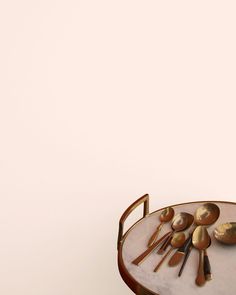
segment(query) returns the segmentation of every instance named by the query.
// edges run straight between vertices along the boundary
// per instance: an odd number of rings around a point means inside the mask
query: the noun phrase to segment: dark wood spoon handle
[[[192,248],[192,244],[190,244],[190,246],[187,251],[186,253],[185,251],[185,254],[184,259],[179,272],[178,274],[179,278],[181,276],[187,261],[190,255]]]
[[[197,275],[195,282],[198,286],[203,286],[205,284],[206,280],[205,281],[204,266],[204,252],[203,250],[199,250],[199,265]]]
[[[212,279],[211,267],[209,259],[207,253],[206,249],[204,252],[204,272],[206,280],[208,281]]]

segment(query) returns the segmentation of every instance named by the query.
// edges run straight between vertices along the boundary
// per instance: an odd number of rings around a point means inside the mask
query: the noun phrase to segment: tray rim
[[[124,242],[127,236],[132,229],[139,223],[144,219],[148,218],[149,216],[154,214],[168,207],[175,207],[188,204],[206,203],[210,202],[215,203],[227,204],[236,205],[236,202],[227,201],[215,200],[204,200],[200,201],[197,201],[185,202],[172,205],[169,205],[156,210],[150,213],[136,221],[125,233],[120,244],[118,248],[118,257],[117,255],[118,262],[118,266],[120,274],[126,284],[135,294],[140,295],[162,295],[164,294],[159,294],[152,291],[135,280],[135,278],[130,274],[125,266],[122,255],[122,251]]]

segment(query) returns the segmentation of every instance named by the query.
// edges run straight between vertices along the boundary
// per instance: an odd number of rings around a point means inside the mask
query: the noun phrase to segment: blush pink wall
[[[119,277],[116,262],[116,242],[119,217],[129,204],[145,193],[150,193],[152,210],[171,203],[203,199],[218,199],[236,201],[236,140],[235,135],[236,81],[235,1],[145,1],[135,0],[105,1],[83,0],[53,1],[19,1],[11,0],[0,3],[0,29],[1,33],[0,60],[0,135],[0,293],[6,295],[25,295],[132,294]]]

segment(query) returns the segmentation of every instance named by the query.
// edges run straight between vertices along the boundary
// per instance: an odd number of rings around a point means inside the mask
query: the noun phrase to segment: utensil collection
[[[181,276],[185,266],[193,248],[199,252],[199,260],[195,282],[197,286],[203,286],[208,281],[212,280],[212,275],[209,257],[208,258],[207,250],[211,245],[211,238],[208,233],[207,228],[216,222],[220,215],[220,209],[216,204],[207,202],[200,206],[195,212],[194,216],[185,212],[175,214],[174,209],[171,207],[165,208],[161,213],[159,217],[160,223],[148,241],[147,249],[131,262],[136,265],[138,265],[142,263],[153,251],[159,247],[157,253],[161,255],[165,253],[166,249],[170,246],[170,248],[153,270],[155,272],[159,271],[160,267],[169,255],[176,249],[177,249],[168,262],[169,267],[174,267],[178,265],[182,262],[178,275]],[[236,244],[236,222],[229,222],[220,225],[215,229],[213,234],[217,241],[229,245]],[[171,230],[158,239],[159,235],[164,223],[167,223],[171,221]],[[190,228],[189,235],[186,239],[184,231]]]

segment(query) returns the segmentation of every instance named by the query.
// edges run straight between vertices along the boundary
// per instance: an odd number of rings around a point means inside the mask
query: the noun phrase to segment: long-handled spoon
[[[219,217],[220,213],[220,209],[219,208],[216,204],[212,203],[205,203],[197,209],[194,216],[194,226],[203,225],[207,226],[211,225],[216,222],[216,221]],[[184,267],[189,256],[191,252],[192,237],[193,229],[190,233],[189,238],[186,240],[184,245],[174,253],[169,262],[169,266],[174,266],[178,265],[181,261],[184,256],[184,260],[179,273],[179,277],[181,275]],[[188,253],[188,255],[185,254]]]
[[[199,263],[197,275],[195,282],[198,286],[202,286],[205,284],[206,280],[205,281],[204,266],[204,251],[208,246],[210,242],[210,238],[206,229],[204,226],[198,226],[194,231],[192,237],[192,243],[195,248],[199,250]]]
[[[207,250],[205,248],[204,253],[204,271],[205,279],[208,281],[212,279],[212,276],[210,262],[207,254]],[[189,247],[185,253],[185,258],[178,274],[179,278],[180,277],[182,273],[186,263],[191,251],[193,246],[191,241],[190,247]],[[210,247],[211,243],[211,239],[210,237],[210,242],[208,246],[208,248]]]
[[[172,226],[172,233],[163,243],[157,253],[159,254],[163,254],[171,241],[171,238],[175,232],[177,232],[185,230],[191,226],[193,222],[194,218],[193,215],[192,215],[188,213],[184,212],[176,215],[173,220]],[[183,218],[180,218],[179,214],[181,214],[181,215]],[[184,221],[184,217],[187,220],[185,221]]]
[[[164,223],[168,222],[173,218],[174,214],[174,209],[171,207],[166,207],[161,213],[159,217],[160,223],[153,234],[152,234],[151,238],[150,238],[148,243],[148,247],[152,246],[157,239],[160,232],[162,228]]]
[[[162,264],[163,264],[164,261],[167,257],[175,248],[179,248],[185,241],[185,234],[181,232],[182,233],[175,233],[172,238],[171,241],[171,246],[170,250],[166,253],[156,267],[155,266],[154,272],[157,272]]]
[[[142,253],[136,258],[132,261],[133,264],[138,265],[155,249],[164,241],[169,240],[169,236],[170,237],[176,232],[184,230],[188,227],[190,222],[189,220],[192,219],[193,221],[193,216],[189,214],[184,212],[185,213],[179,213],[176,215],[175,216],[172,222],[172,230],[167,233],[161,238],[146,250]]]

